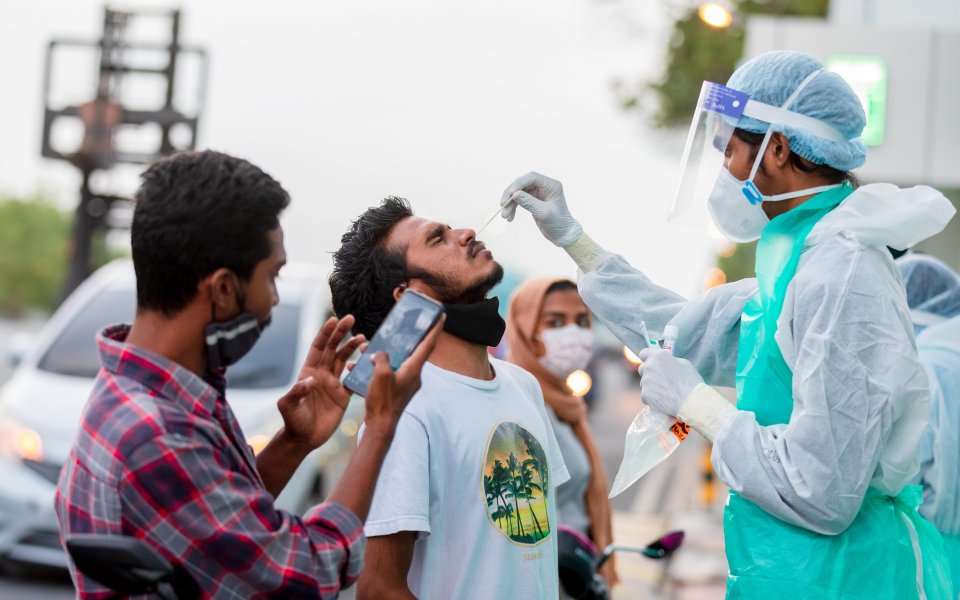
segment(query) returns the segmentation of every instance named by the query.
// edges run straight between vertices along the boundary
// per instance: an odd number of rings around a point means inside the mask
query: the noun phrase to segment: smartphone
[[[388,314],[384,321],[375,333],[366,350],[343,381],[346,388],[361,396],[366,396],[369,384],[374,372],[374,364],[369,358],[378,352],[387,352],[391,369],[396,371],[420,343],[444,312],[442,304],[415,291],[406,290]]]

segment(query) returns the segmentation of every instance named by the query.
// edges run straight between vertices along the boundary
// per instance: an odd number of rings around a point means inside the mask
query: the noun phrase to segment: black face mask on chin
[[[504,334],[506,325],[504,320],[499,314],[499,298],[494,297],[467,304],[456,304],[444,303],[446,318],[444,325],[444,331],[468,342],[480,345],[496,347]]]
[[[457,289],[441,276],[422,270],[408,270],[407,279],[415,278],[423,280],[433,287],[437,296],[443,303],[446,315],[444,331],[470,343],[493,347],[498,346],[505,332],[506,325],[504,320],[499,314],[499,297],[485,298],[486,294],[502,280],[504,272],[500,264],[495,264],[495,268],[487,277],[464,290]]]

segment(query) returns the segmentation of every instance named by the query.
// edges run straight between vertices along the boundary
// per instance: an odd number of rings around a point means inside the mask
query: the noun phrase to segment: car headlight
[[[247,441],[253,450],[254,454],[257,455],[266,447],[272,438],[271,436],[262,433],[258,433],[247,438]]]
[[[0,415],[0,456],[12,461],[31,460],[39,462],[43,461],[43,449],[42,440],[38,432],[21,424],[9,417]]]

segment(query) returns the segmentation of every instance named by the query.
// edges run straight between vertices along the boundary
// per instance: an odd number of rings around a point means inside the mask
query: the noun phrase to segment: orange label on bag
[[[679,441],[683,441],[690,431],[690,426],[681,420],[677,420],[670,428],[670,431],[677,437]]]

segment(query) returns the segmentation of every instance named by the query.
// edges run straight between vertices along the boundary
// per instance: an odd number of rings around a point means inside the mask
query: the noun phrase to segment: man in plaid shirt
[[[365,340],[359,335],[342,343],[353,324],[353,316],[329,319],[318,333],[294,387],[277,403],[285,425],[255,458],[225,398],[224,371],[252,347],[278,301],[275,280],[286,259],[278,217],[290,199],[279,183],[247,161],[210,151],[179,154],[152,164],[143,175],[132,226],[132,254],[137,277],[138,310],[132,326],[107,327],[97,338],[102,368],[81,419],[81,428],[60,477],[55,503],[63,540],[79,533],[132,536],[143,539],[176,566],[178,587],[203,597],[242,598],[269,596],[292,598],[330,598],[355,581],[361,569],[365,542],[362,530],[381,465],[404,407],[419,386],[420,370],[435,341],[439,326],[395,374],[382,353],[374,357],[375,373],[366,402],[366,434],[341,481],[326,502],[313,508],[302,518],[274,508],[274,500],[307,454],[330,437],[343,416],[350,395],[338,380],[348,358]],[[70,573],[81,598],[107,598],[113,594],[81,574],[70,561]]]

